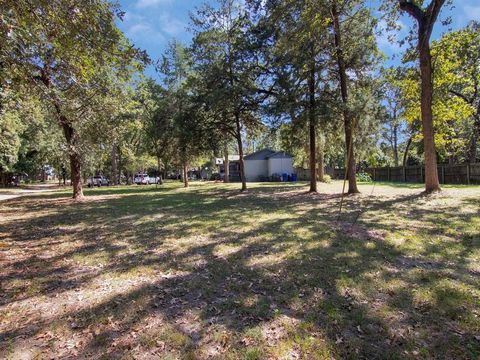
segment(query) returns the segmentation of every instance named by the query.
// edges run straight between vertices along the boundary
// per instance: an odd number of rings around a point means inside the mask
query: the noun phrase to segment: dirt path
[[[60,189],[66,188],[61,186],[50,184],[40,184],[36,185],[30,185],[23,187],[19,188],[7,189],[0,189],[0,202],[16,198],[23,196],[54,191]]]
[[[18,193],[14,193],[16,194],[0,194],[0,201],[3,201],[19,197],[20,196],[22,195]]]

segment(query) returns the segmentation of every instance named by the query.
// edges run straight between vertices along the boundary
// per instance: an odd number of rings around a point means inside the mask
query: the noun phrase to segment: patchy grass
[[[308,194],[306,184],[251,184],[249,192],[239,193],[237,184],[193,183],[189,190],[175,182],[159,187],[117,187],[86,190],[87,199],[80,203],[71,202],[66,192],[53,192],[0,202],[0,358],[116,358],[207,359],[454,358],[477,359],[480,352],[480,187],[448,186],[441,194],[422,196],[420,186],[378,183],[361,185],[362,195],[346,198],[344,209],[339,215],[341,183],[320,184],[320,195]]]

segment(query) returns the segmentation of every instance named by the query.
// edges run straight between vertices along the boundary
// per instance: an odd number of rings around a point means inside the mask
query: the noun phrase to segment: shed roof
[[[244,160],[266,160],[270,158],[292,158],[293,156],[283,151],[277,151],[279,152],[266,148],[268,149],[263,149],[255,152],[244,157]]]
[[[278,151],[280,152],[276,152],[268,156],[267,158],[272,158],[270,159],[277,158],[293,158],[293,156],[283,151]]]
[[[275,153],[275,151],[270,149],[264,149],[257,151],[244,157],[244,160],[264,160],[268,158],[271,155]]]

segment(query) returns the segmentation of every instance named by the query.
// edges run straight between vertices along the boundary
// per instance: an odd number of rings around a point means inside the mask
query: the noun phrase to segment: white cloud
[[[132,26],[128,29],[127,34],[132,37],[134,37],[142,33],[147,33],[152,32],[152,30],[149,26],[145,24],[140,23]]]
[[[167,34],[171,36],[176,36],[181,33],[185,32],[186,26],[187,25],[183,22],[170,16],[170,15],[165,13],[160,16],[160,29]]]
[[[147,37],[152,38],[156,36],[160,38],[171,37],[176,37],[185,32],[186,27],[185,23],[167,13],[163,13],[155,18],[145,16],[132,12],[126,12],[124,19],[124,23],[126,26],[126,35],[132,39],[137,39]]]
[[[159,5],[161,5],[171,3],[171,0],[139,0],[136,4],[135,6],[138,8],[142,8],[153,7]]]
[[[398,19],[397,24],[398,30],[388,30],[387,23],[382,19],[377,25],[376,30],[375,28],[377,41],[379,47],[382,51],[387,52],[397,53],[402,51],[402,46],[398,43],[406,36],[406,25]]]
[[[165,41],[165,37],[159,32],[150,25],[150,24],[142,22],[138,22],[128,27],[126,33],[127,37],[136,42],[142,43],[143,42],[161,42]]]

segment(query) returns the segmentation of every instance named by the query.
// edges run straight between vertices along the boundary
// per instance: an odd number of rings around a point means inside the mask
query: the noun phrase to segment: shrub
[[[368,173],[363,172],[359,172],[357,173],[356,174],[356,178],[358,182],[372,182],[372,178],[371,177]]]
[[[220,180],[220,174],[218,173],[212,173],[210,176],[210,181],[215,181]]]
[[[326,183],[330,183],[331,181],[332,180],[330,175],[326,174],[324,174],[323,178],[323,182]]]

